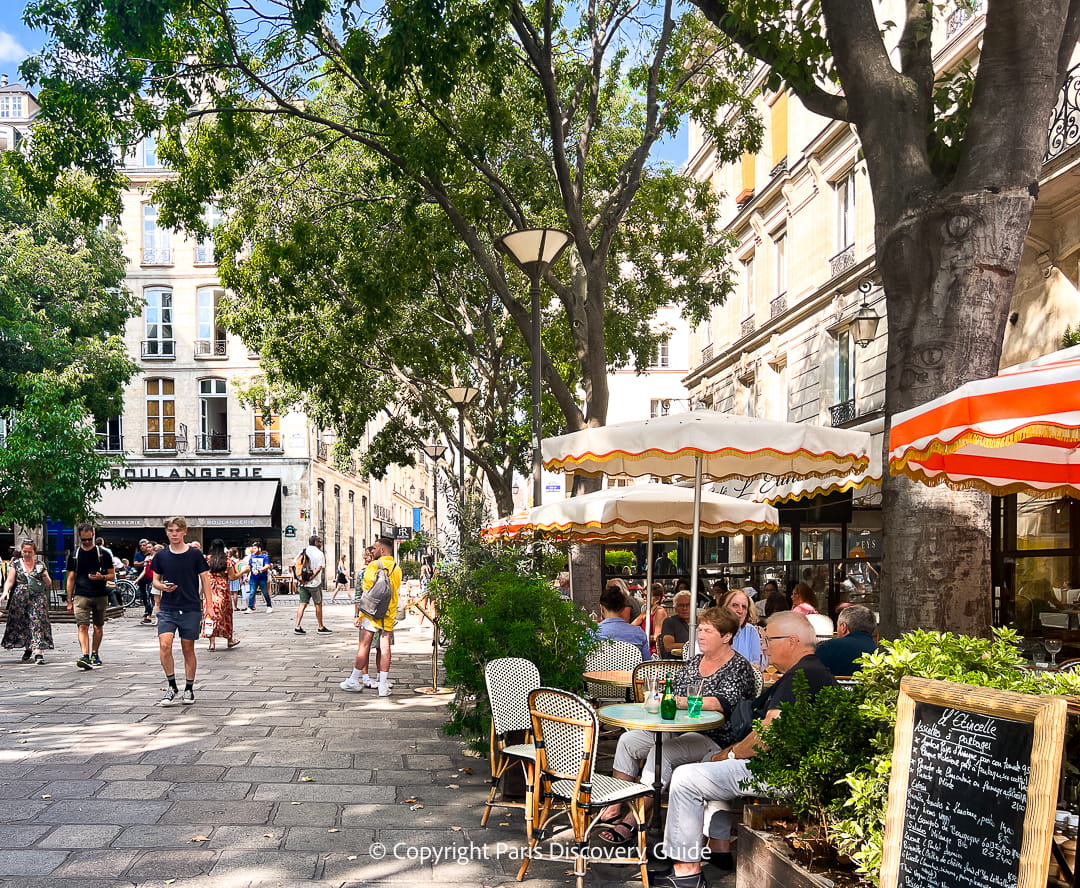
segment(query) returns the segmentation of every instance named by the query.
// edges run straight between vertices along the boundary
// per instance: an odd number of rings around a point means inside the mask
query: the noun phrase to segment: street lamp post
[[[459,453],[459,505],[463,514],[466,502],[465,491],[464,423],[464,410],[475,398],[479,393],[477,389],[466,386],[456,386],[445,389],[447,396],[458,409],[459,429],[458,449]],[[461,526],[461,539],[464,540],[465,527],[462,521]]]
[[[506,234],[495,241],[495,247],[510,257],[528,277],[530,282],[531,314],[530,346],[531,360],[532,435],[533,503],[534,507],[542,504],[541,410],[541,365],[540,282],[545,272],[558,258],[571,241],[571,236],[568,232],[557,229],[526,229]]]
[[[424,695],[445,695],[453,692],[452,688],[440,686],[438,672],[438,650],[440,634],[436,610],[430,606],[430,599],[426,599],[429,609],[425,611],[422,604],[416,605],[432,624],[433,633],[432,644],[432,685],[413,689],[416,693]],[[438,477],[436,464],[444,455],[447,449],[445,445],[432,443],[424,445],[423,449],[426,455],[432,460],[434,536],[434,561],[438,563]]]
[[[438,483],[437,462],[442,459],[447,449],[445,445],[432,443],[424,445],[423,449],[425,453],[432,462],[434,535],[433,546],[435,563],[438,562]]]

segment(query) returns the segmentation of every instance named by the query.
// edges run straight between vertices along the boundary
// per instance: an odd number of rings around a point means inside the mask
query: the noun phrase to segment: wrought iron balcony
[[[201,339],[195,341],[194,350],[195,359],[227,358],[228,354],[228,344],[226,340],[215,340]]]
[[[123,453],[124,449],[123,436],[106,432],[98,432],[95,448],[96,452],[103,453]]]
[[[200,241],[195,248],[195,257],[194,262],[198,265],[214,265],[214,245],[211,239],[206,241]]]
[[[786,172],[788,159],[786,155],[771,170],[769,175],[770,179],[774,178],[781,173]]]
[[[960,0],[956,9],[946,18],[946,39],[950,38],[960,31],[965,25],[984,12],[986,4],[985,0]]]
[[[173,454],[186,450],[186,441],[181,447],[181,441],[175,433],[154,433],[143,436],[143,454],[150,454],[166,453]]]
[[[283,452],[281,433],[276,431],[271,431],[267,432],[257,432],[249,435],[249,452],[253,454],[262,453],[279,453]]]
[[[857,416],[856,408],[854,399],[850,399],[834,405],[830,409],[832,427],[841,427],[855,420]]]
[[[785,291],[770,301],[770,318],[775,318],[783,313],[787,310],[786,293]]]
[[[166,360],[175,360],[175,347],[176,343],[174,339],[147,339],[142,341],[141,346],[141,354],[143,359]]]
[[[172,253],[171,247],[146,247],[142,249],[142,265],[169,265],[173,264]]]
[[[703,347],[701,357],[702,363],[706,363],[712,360],[714,353],[714,345],[710,343]]]
[[[836,277],[843,273],[855,265],[855,247],[852,243],[829,260],[830,264],[831,276]]]
[[[1043,159],[1044,164],[1080,143],[1080,65],[1076,65],[1069,71],[1065,82],[1059,92],[1057,101],[1051,117],[1048,135],[1047,149]]]
[[[316,441],[316,455],[319,460],[328,461],[330,453],[330,446],[327,442],[321,441]]]
[[[231,451],[230,442],[230,436],[226,434],[211,434],[207,435],[199,435],[195,436],[195,453],[227,453]]]
[[[742,321],[740,327],[740,336],[745,337],[751,335],[756,329],[755,316],[750,316]]]

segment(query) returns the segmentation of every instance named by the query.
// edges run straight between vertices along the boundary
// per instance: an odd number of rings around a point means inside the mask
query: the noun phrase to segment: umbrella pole
[[[653,606],[652,593],[652,584],[653,576],[652,572],[653,552],[653,528],[648,527],[647,550],[646,591],[646,609],[645,629],[647,637],[647,641],[651,643],[652,635],[651,631]]]
[[[693,514],[693,532],[691,554],[691,567],[690,586],[691,602],[688,641],[690,656],[696,653],[697,607],[697,596],[700,552],[701,496],[702,488],[702,458],[699,453],[695,458],[695,476]],[[689,659],[688,655],[684,652],[684,659]]]

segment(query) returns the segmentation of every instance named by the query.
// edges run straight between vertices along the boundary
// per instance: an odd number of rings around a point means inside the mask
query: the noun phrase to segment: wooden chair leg
[[[491,787],[484,809],[480,823],[482,827],[486,827],[500,785],[501,779],[509,763],[505,758],[498,760],[493,760],[492,770]]]

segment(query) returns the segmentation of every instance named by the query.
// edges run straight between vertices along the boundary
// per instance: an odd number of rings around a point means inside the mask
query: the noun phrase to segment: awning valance
[[[272,513],[279,482],[275,480],[237,481],[213,480],[209,481],[131,481],[126,488],[107,488],[96,508],[101,516],[97,525],[108,528],[154,526],[171,516],[182,515],[192,527],[264,527],[272,525]]]

